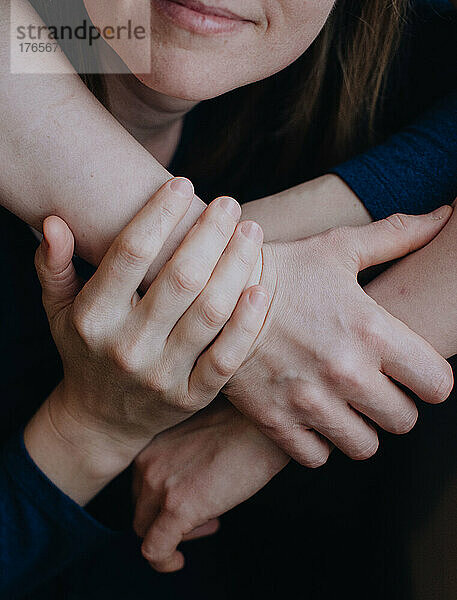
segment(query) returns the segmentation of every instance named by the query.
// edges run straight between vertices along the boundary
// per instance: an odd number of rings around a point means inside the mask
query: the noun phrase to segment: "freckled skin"
[[[170,23],[156,12],[152,2],[151,35],[152,69],[150,73],[136,75],[149,88],[168,96],[197,101],[215,97],[231,90],[270,76],[294,62],[312,43],[325,23],[334,4],[334,0],[252,0],[248,3],[243,0],[205,0],[207,5],[228,9],[247,20],[251,21],[234,33],[204,36],[186,31]],[[112,22],[113,14],[118,15],[120,24],[142,16],[137,14],[138,8],[128,0],[84,0],[88,12],[95,25],[102,27]],[[119,42],[112,40],[111,44],[126,64],[133,63],[132,48],[127,49]]]

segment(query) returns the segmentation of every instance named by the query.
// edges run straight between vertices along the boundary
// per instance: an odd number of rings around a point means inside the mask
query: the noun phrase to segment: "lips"
[[[182,6],[205,15],[217,16],[239,21],[243,21],[247,20],[229,10],[217,7],[208,6],[198,0],[171,0],[171,2]]]
[[[254,24],[254,21],[237,14],[225,8],[210,6],[198,0],[152,0],[153,5],[156,7],[158,13],[164,16],[180,28],[195,33],[203,35],[225,34],[234,33],[248,25]]]

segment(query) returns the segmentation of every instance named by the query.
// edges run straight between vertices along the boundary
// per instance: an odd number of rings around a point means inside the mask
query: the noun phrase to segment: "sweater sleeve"
[[[343,179],[360,199],[376,221],[396,212],[415,214],[426,213],[444,204],[453,202],[457,195],[457,91],[442,100],[419,119],[380,145],[330,171]]]
[[[22,431],[11,438],[1,449],[0,470],[0,598],[9,598],[21,596],[57,574],[72,562],[89,553],[106,542],[116,538],[118,534],[106,528],[95,520],[83,509],[62,493],[38,468],[28,454],[24,444]]]

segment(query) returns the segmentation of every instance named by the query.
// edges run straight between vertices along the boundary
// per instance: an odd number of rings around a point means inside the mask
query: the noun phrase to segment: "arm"
[[[439,235],[430,244],[395,264],[365,287],[365,291],[381,305],[427,340],[446,358],[457,354],[457,282],[455,274],[457,259],[457,217],[455,213]]]
[[[85,182],[83,189],[89,193],[89,198],[90,198],[88,207],[84,202],[81,212],[81,205],[78,206],[75,196],[76,194],[75,189],[72,190],[70,185],[69,195],[70,194],[72,200],[68,205],[65,205],[64,210],[68,210],[71,214],[68,218],[73,225],[72,219],[75,219],[81,223],[81,219],[87,218],[85,216],[81,218],[81,213],[86,210],[92,215],[99,215],[101,210],[95,208],[99,199],[92,188],[90,182],[87,187]],[[282,281],[283,293],[285,298],[291,291],[291,289],[286,289],[288,284],[287,279],[286,273],[290,266],[290,262],[287,261],[293,260],[297,264],[297,257],[300,258],[300,248],[306,252],[304,246],[316,246],[316,240],[306,243],[300,247],[296,246],[292,253],[292,256],[290,256],[290,248],[285,251],[282,247],[281,252],[277,251],[275,257],[274,253],[270,253],[270,263],[272,263],[280,254],[285,264],[279,263],[276,267],[277,272],[282,271],[281,276],[284,272],[283,283]],[[296,372],[299,373],[313,364],[317,371],[317,366],[311,357],[317,353],[310,352],[312,345],[312,340],[309,339],[309,335],[306,343],[306,336],[302,335],[300,340],[293,337],[300,334],[300,330],[294,325],[293,329],[289,330],[287,335],[291,335],[296,341],[300,348],[304,351],[304,355],[302,358],[306,357],[311,361],[305,360],[298,360],[298,352],[294,359],[298,361],[297,367],[301,367]],[[286,309],[283,304],[284,300],[280,295],[276,295],[273,299],[274,305],[274,311],[270,311],[270,317],[269,321],[274,323],[276,325],[269,328],[269,334],[275,339],[277,343],[282,343],[278,338],[281,332],[281,320],[284,321],[283,316]],[[310,294],[307,296],[309,300],[308,307],[304,306],[302,307],[301,318],[301,322],[303,322],[303,318],[310,318],[316,324],[322,317],[322,309],[319,313],[319,307],[314,305],[316,304],[315,297],[319,299],[319,295],[322,295],[322,290],[325,288],[321,288],[316,290],[316,294],[314,298],[312,294]],[[105,215],[103,212],[103,219],[93,216],[88,218],[94,219],[91,223],[91,227],[89,229],[89,239],[92,234],[96,238],[97,236],[102,240],[106,239],[106,221],[112,225],[112,213],[111,215],[108,209],[105,212],[109,215],[105,220]],[[67,141],[74,152],[76,148],[77,150],[75,158],[80,154],[85,157],[85,160],[87,160],[87,155],[91,155],[91,160],[95,161],[97,157],[95,156],[100,153],[93,148],[92,149],[90,143],[87,149],[84,147],[83,140],[80,140],[78,136],[74,140],[70,134],[70,136]],[[40,203],[38,207],[38,211],[41,211],[46,214],[49,209],[49,199],[53,195],[47,192],[40,196]],[[257,357],[261,356],[261,353],[256,352],[259,346],[261,346],[263,352],[266,347],[271,348],[275,345],[271,343],[271,340],[267,340],[267,343],[265,347],[265,329],[262,333],[262,339],[257,340],[256,344],[256,348],[254,349],[254,353]],[[106,167],[111,169],[110,174],[112,174],[115,181],[119,182],[119,174],[115,172],[117,168],[118,160],[114,159],[120,157],[114,157],[110,162],[111,164]],[[330,361],[329,348],[327,344],[328,340],[323,339],[324,344],[321,348],[322,353],[322,357],[326,361]],[[32,149],[31,153],[34,157],[34,160],[39,161],[41,156],[38,150],[34,145],[33,139],[31,143]],[[58,177],[59,173],[53,171],[53,180],[49,182],[48,181],[49,185],[54,186],[54,190],[58,186],[59,181]],[[344,331],[337,327],[332,331],[335,336],[338,330],[341,334],[341,338],[340,342],[343,343],[343,339],[347,339],[347,331]],[[100,176],[98,173],[94,175],[94,179],[101,183],[106,179],[107,172],[103,171]],[[14,205],[19,204],[25,212],[30,211],[27,207],[27,203],[23,201],[15,199],[17,200],[12,204]],[[297,313],[294,317],[293,313],[290,317],[290,321],[287,326],[289,326],[296,321],[299,316]],[[328,276],[334,267],[333,263],[328,265],[330,270],[324,274],[324,281]],[[52,110],[48,110],[45,116],[44,120],[50,120],[52,114]],[[58,124],[64,128],[69,126],[63,118]],[[297,274],[298,277],[302,277],[303,281],[303,285],[305,285],[303,274],[303,268],[302,271],[299,267],[299,271]],[[105,199],[102,203],[103,208],[108,207],[109,199],[105,197]],[[311,267],[308,274],[311,277],[313,284],[316,282],[312,274],[313,269]],[[97,230],[96,228],[97,226],[93,224],[96,220],[100,220],[102,224]],[[398,379],[403,383],[407,383],[403,378],[402,374],[398,374]],[[319,388],[321,384],[321,376],[320,373],[317,377],[318,383]],[[334,310],[335,306],[329,306],[329,316]],[[354,205],[354,199],[350,197],[349,201],[355,206],[355,210],[357,210],[357,204]],[[100,189],[96,191],[101,195],[107,191],[103,189]],[[274,269],[274,264],[269,264],[270,269],[269,270],[271,274]],[[15,81],[11,81],[11,89],[15,90]],[[110,154],[112,144],[110,144],[107,150],[107,154]],[[90,137],[94,138],[94,130],[91,128]],[[13,185],[10,190],[11,194],[14,194],[15,187]],[[64,204],[69,202],[64,192],[63,196],[65,199]],[[315,265],[318,267],[323,267],[323,261],[317,261],[322,264]],[[8,98],[8,92],[6,89],[3,97]],[[284,359],[289,351],[290,354],[290,346],[284,354]],[[86,228],[79,226],[80,231],[80,235],[82,235],[81,231]],[[48,204],[45,210],[42,208],[42,204],[46,205],[47,202]],[[115,191],[111,188],[109,188],[111,195]],[[305,348],[307,342],[311,342],[309,347]],[[154,266],[157,268],[158,264],[157,264],[160,260],[155,262]],[[28,81],[30,78],[22,78],[23,81]],[[55,198],[57,197],[57,193],[54,191],[53,196]],[[327,239],[326,245],[329,246],[330,240]],[[359,296],[358,296],[360,300],[366,301],[365,299]],[[67,128],[67,130],[64,134],[68,136],[69,133]],[[49,109],[49,97],[47,100],[48,104],[46,105]],[[267,372],[269,370],[265,362],[265,367]],[[332,333],[329,328],[329,336],[331,337]],[[108,185],[112,184],[108,177]],[[163,260],[163,252],[159,258]],[[18,144],[20,148],[23,144],[19,142]],[[65,179],[63,183],[63,187],[65,190]],[[117,208],[113,212],[116,218],[116,212]],[[362,217],[366,220],[367,218],[366,214]],[[95,247],[97,244],[100,246],[99,242],[95,242]],[[82,251],[80,252],[84,252],[84,243],[83,244]],[[441,364],[441,369],[444,369],[444,365]],[[60,189],[59,191],[59,196],[62,196]],[[349,355],[346,351],[347,358],[349,359]],[[275,322],[274,319],[278,319],[278,323]],[[430,348],[428,348],[426,352],[430,352]],[[17,123],[18,129],[21,124]],[[126,210],[122,207],[121,212]],[[12,114],[15,111],[11,108]],[[337,376],[338,372],[337,369],[335,377]],[[71,115],[68,115],[68,119],[70,119]],[[355,273],[351,273],[352,278]],[[346,234],[345,239],[349,238]],[[88,246],[92,245],[89,241]],[[331,251],[330,246],[327,250]],[[96,253],[92,252],[93,257]],[[289,284],[293,285],[292,280]],[[47,90],[48,86],[46,85],[45,89]],[[35,147],[35,153],[32,151]],[[84,236],[84,242],[87,239]],[[395,328],[398,329],[398,323]],[[348,365],[349,368],[352,368],[351,365]],[[29,156],[29,152],[27,152],[27,156]],[[33,169],[33,165],[31,165],[31,169]],[[267,268],[264,272],[268,272]],[[353,282],[351,278],[351,286]],[[342,282],[343,288],[346,282],[343,284]],[[357,356],[357,360],[361,359]],[[257,369],[257,373],[261,372]],[[308,308],[308,313],[305,312]],[[342,312],[344,310],[341,306]],[[277,316],[272,317],[273,314]],[[25,177],[26,180],[29,177]],[[334,178],[332,181],[336,181]],[[102,244],[106,246],[106,243]],[[398,254],[394,255],[398,257]],[[352,310],[355,308],[352,306]],[[355,318],[358,315],[354,315]],[[367,343],[366,339],[364,343]],[[370,396],[373,396],[372,392]],[[288,309],[287,307],[287,311],[290,312]],[[37,177],[39,174],[37,172]],[[388,253],[389,257],[391,255]],[[425,395],[428,397],[428,394]],[[38,88],[38,92],[40,91]],[[100,110],[102,110],[100,106]],[[90,115],[90,111],[88,114]],[[51,159],[51,163],[53,162]],[[417,242],[417,238],[415,241]],[[88,254],[90,255],[90,251]],[[351,335],[353,334],[349,332]],[[418,342],[416,339],[416,343]],[[435,365],[437,364],[435,361]],[[388,373],[392,375],[394,374]],[[449,373],[447,376],[449,377]],[[87,255],[87,248],[86,253]],[[424,374],[421,375],[425,376]],[[45,99],[46,102],[46,96]],[[125,193],[125,187],[124,190]]]
[[[0,107],[4,116],[2,123],[6,135],[0,137],[0,146],[4,167],[0,176],[0,202],[38,230],[48,214],[58,214],[73,227],[78,253],[88,261],[97,264],[114,237],[161,184],[170,177],[167,171],[144,150],[97,101],[76,75],[11,76],[4,67],[8,64],[7,2],[0,5],[2,29],[0,56],[3,69],[0,75]],[[371,221],[370,213],[379,218],[398,211],[411,212],[410,207],[417,208],[416,188],[417,176],[413,173],[403,187],[407,190],[407,204],[395,204],[390,196],[405,199],[405,190],[392,195],[388,188],[372,190],[376,178],[367,176],[358,197],[350,189],[358,190],[361,170],[366,157],[360,157],[335,172],[347,179],[348,186],[336,175],[327,175],[277,195],[250,203],[243,207],[243,217],[256,219],[264,229],[266,240],[296,240],[338,225],[362,225]],[[437,135],[434,131],[439,124],[439,133],[445,132],[446,137],[433,145],[438,150],[445,148],[432,164],[424,164],[421,174],[436,173],[431,180],[422,178],[423,197],[428,200],[421,208],[425,212],[444,202],[457,175],[457,166],[452,167],[452,160],[457,161],[455,122],[448,118],[457,108],[457,97],[451,97],[444,107],[437,107],[417,125],[422,134],[414,138],[416,143],[406,154],[406,163],[415,165],[424,148],[423,141]],[[151,269],[149,279],[156,273],[204,208],[204,204],[195,198],[187,216]],[[378,172],[382,171],[392,150],[410,138],[407,130],[380,148],[384,158],[378,165]],[[51,60],[59,64],[64,60],[61,55],[46,55],[40,58],[49,69]],[[38,22],[38,18],[24,0],[24,10],[30,11],[29,22]],[[398,162],[398,152],[387,162],[391,166]],[[385,202],[382,215],[377,205],[380,198]],[[434,168],[437,163],[442,165],[439,171]],[[445,169],[443,159],[450,163]]]
[[[266,240],[297,240],[335,226],[350,225],[362,225],[374,220],[379,220],[397,212],[412,214],[425,213],[445,203],[451,203],[457,194],[457,91],[443,99],[416,121],[393,136],[386,142],[333,169],[332,173],[273,196],[249,203],[243,207],[244,215],[249,218],[256,218],[264,229]]]
[[[192,538],[206,527],[211,531],[207,524],[241,502],[245,501],[268,483],[287,463],[289,457],[267,438],[262,436],[250,420],[243,417],[230,406],[218,405],[170,431],[165,432],[150,444],[135,462],[136,485],[134,491],[137,503],[134,526],[138,535],[144,539],[142,551],[153,567],[160,571],[176,570],[182,566],[183,556],[175,550],[178,543]],[[453,215],[441,233],[427,246],[400,261],[368,285],[365,291],[379,303],[431,343],[446,357],[457,353],[457,287],[454,274],[457,257],[457,215]],[[180,455],[198,457],[183,468]],[[211,494],[201,492],[209,478],[212,483]],[[236,485],[226,487],[225,481],[233,479]],[[251,385],[255,385],[254,374],[250,379]],[[170,472],[175,473],[176,477],[170,478]]]
[[[0,81],[0,105],[4,118],[1,126],[8,131],[0,139],[0,148],[5,166],[0,179],[0,200],[7,208],[38,229],[46,215],[57,214],[72,225],[79,255],[96,265],[114,237],[169,175],[119,124],[97,101],[76,75],[11,76],[3,66]],[[299,239],[338,225],[360,225],[370,222],[370,213],[379,219],[395,212],[411,212],[411,206],[417,209],[416,187],[419,179],[413,173],[403,187],[408,190],[406,206],[404,190],[372,189],[377,179],[363,170],[364,179],[359,176],[368,156],[363,156],[334,171],[348,181],[348,186],[337,175],[328,175],[272,197],[253,202],[243,207],[244,218],[256,218],[263,228],[266,240],[288,240]],[[401,172],[405,171],[404,163],[415,165],[417,157],[424,154],[424,141],[445,133],[445,138],[435,142],[434,149],[443,150],[432,164],[424,164],[421,173],[437,173],[431,181],[422,178],[423,195],[428,201],[420,207],[424,213],[442,203],[457,175],[457,166],[452,167],[452,160],[457,161],[455,122],[447,117],[457,110],[457,97],[451,97],[444,107],[435,108],[417,126],[419,133],[409,145],[410,131],[403,132],[381,147],[382,159],[377,161],[376,149],[370,159],[381,173],[391,150],[402,147],[388,163],[390,167],[398,163]],[[152,269],[151,276],[157,271],[205,206],[196,197],[187,216]],[[0,58],[3,65],[8,65],[7,1],[0,5],[3,26]],[[43,56],[40,60],[49,68],[52,61],[59,63],[66,60],[59,54]],[[28,11],[30,24],[40,20],[24,0],[24,11]],[[365,183],[357,197],[350,189],[357,191],[362,178]],[[383,215],[377,205],[380,197],[384,201]],[[403,204],[394,203],[392,197],[403,197]],[[442,165],[438,173],[435,167],[437,163]],[[398,156],[403,156],[403,163],[399,163]],[[445,169],[443,159],[450,163]]]
[[[135,292],[153,257],[187,210],[194,192],[187,180],[176,179],[161,188],[111,246],[91,280],[83,288],[72,265],[73,237],[63,221],[54,216],[44,221],[44,240],[36,254],[36,265],[43,289],[43,300],[52,333],[64,366],[64,378],[25,428],[24,437],[18,432],[0,453],[0,518],[2,529],[0,544],[0,596],[15,597],[62,570],[67,564],[114,534],[92,520],[82,507],[112,479],[122,472],[157,433],[183,420],[213,400],[230,376],[223,377],[218,361],[227,364],[227,353],[235,370],[246,355],[263,322],[269,302],[259,286],[243,291],[257,259],[262,241],[260,228],[252,223],[237,224],[241,211],[235,202],[213,201],[141,300]],[[218,325],[205,312],[212,297],[223,295],[227,302],[228,318]],[[152,226],[160,216],[162,228],[153,234]]]
[[[0,138],[0,150],[3,166],[0,178],[0,201],[6,208],[37,229],[41,229],[44,218],[52,214],[58,215],[71,225],[79,255],[93,264],[98,264],[114,238],[162,184],[170,178],[170,174],[102,107],[76,74],[60,75],[13,75],[9,73],[9,2],[3,0],[0,4],[0,107],[2,134]],[[167,260],[206,206],[195,197],[185,217],[171,237],[150,271],[150,279]],[[58,53],[42,56],[44,72],[63,63],[68,67],[65,57]],[[39,25],[41,21],[25,0],[22,5],[28,23]]]
[[[0,522],[2,534],[0,545],[0,598],[11,598],[31,592],[35,587],[64,569],[71,562],[88,555],[98,547],[115,539],[117,534],[92,518],[89,513],[62,493],[35,465],[24,446],[22,435],[18,433],[2,446],[0,457]]]

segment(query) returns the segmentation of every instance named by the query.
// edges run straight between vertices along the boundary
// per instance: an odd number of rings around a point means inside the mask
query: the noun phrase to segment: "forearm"
[[[67,496],[83,507],[88,502],[131,463],[141,448],[130,448],[118,441],[108,434],[102,435],[82,426],[70,415],[62,410],[59,398],[62,386],[60,384],[44,403],[25,428],[24,441],[29,455],[42,472]]]
[[[446,358],[457,354],[457,281],[455,265],[457,264],[457,215],[454,213],[449,222],[438,236],[427,246],[403,259],[372,281],[365,289],[377,302],[427,340]]]
[[[0,7],[2,17],[0,55],[2,67],[0,81],[0,109],[3,116],[0,149],[4,167],[0,176],[0,203],[39,230],[44,217],[56,213],[70,224],[76,239],[78,254],[97,265],[113,238],[170,175],[112,116],[95,98],[75,73],[64,75],[12,75],[7,71],[8,57],[7,2],[3,2]],[[339,224],[360,224],[369,222],[370,217],[363,205],[345,184],[337,176],[329,175],[271,197],[249,203],[244,208],[244,218],[257,219],[264,228],[267,240],[277,239],[288,240],[298,239]],[[176,245],[204,208],[204,204],[196,197],[187,217],[176,234]],[[67,62],[60,54],[46,54],[41,58],[44,70],[50,70],[53,63]],[[29,23],[38,23],[39,19],[25,1],[24,11],[30,11]],[[156,272],[173,249],[169,246],[152,271]]]
[[[283,241],[295,241],[326,230],[333,227],[348,225],[362,225],[370,223],[372,219],[366,208],[349,187],[337,175],[326,175],[317,179],[305,183],[275,195],[248,203],[243,206],[243,217],[256,220],[263,228],[266,241],[278,240]]]
[[[60,216],[69,224],[75,236],[78,254],[89,261],[97,265],[115,236],[165,181],[170,178],[170,174],[102,107],[76,74],[58,75],[11,75],[8,70],[9,60],[8,2],[0,2],[0,113],[2,117],[0,143],[2,166],[0,177],[0,202],[32,226],[39,229],[44,218],[52,213]],[[151,270],[151,276],[160,268],[201,213],[205,204],[195,197],[191,208]],[[45,54],[42,58],[49,71],[52,61],[66,61],[62,54]],[[25,1],[23,10],[30,12],[27,22],[39,24],[39,18]]]

